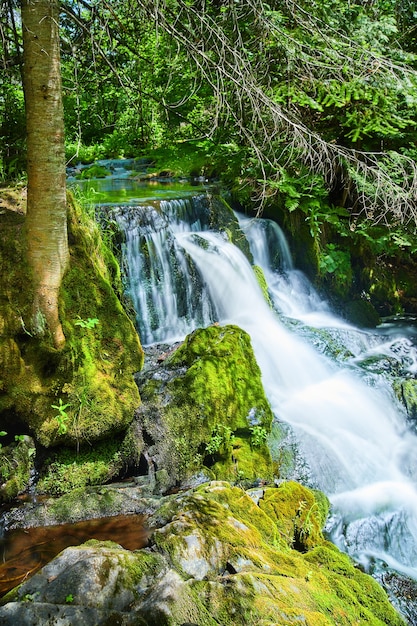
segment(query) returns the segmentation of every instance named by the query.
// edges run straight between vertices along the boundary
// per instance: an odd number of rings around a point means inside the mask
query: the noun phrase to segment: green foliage
[[[106,483],[111,476],[122,468],[124,461],[123,456],[120,450],[121,446],[120,440],[116,439],[114,441],[104,442],[98,442],[92,447],[85,447],[78,450],[66,448],[60,448],[47,458],[37,486],[40,493],[44,492],[55,495],[65,494],[76,488],[80,488],[90,485],[96,485]]]
[[[212,455],[217,454],[217,453],[221,455],[230,453],[232,449],[234,440],[231,428],[222,424],[218,424],[212,432],[210,439],[205,448],[207,454]]]
[[[87,318],[86,320],[82,319],[79,319],[74,322],[74,325],[79,326],[86,329],[91,329],[95,327],[99,322],[99,318]]]
[[[64,404],[61,398],[59,398],[59,405],[51,405],[51,407],[59,411],[55,418],[58,424],[58,434],[62,435],[66,433],[68,429],[66,422],[68,419],[68,415],[65,410],[72,405],[69,403]]]
[[[318,523],[315,517],[319,512],[319,508],[318,504],[315,500],[311,505],[305,500],[300,500],[295,521],[295,529],[297,538],[303,542],[314,532],[315,526]]]
[[[0,437],[3,437],[7,435],[7,432],[5,431],[0,431]],[[0,442],[0,449],[2,448],[2,444]]]
[[[77,174],[76,178],[83,180],[95,178],[104,178],[112,173],[104,167],[97,164],[94,164],[89,167],[83,170],[78,174]]]
[[[361,244],[366,244],[373,255],[377,257],[388,257],[401,256],[403,254],[415,254],[417,251],[417,236],[413,229],[400,224],[388,228],[382,225],[375,225],[368,220],[358,220],[352,227],[352,236],[354,240]]]
[[[34,595],[29,593],[27,593],[22,597],[22,601],[25,602],[33,602],[35,599]]]
[[[0,183],[2,183],[20,180],[23,176],[25,167],[26,150],[25,141],[25,127],[26,129],[23,91],[19,81],[19,76],[15,76],[11,68],[8,73],[3,70],[0,77]]]
[[[103,144],[84,145],[68,140],[65,145],[66,157],[66,161],[72,165],[80,162],[85,164],[92,163],[95,161],[106,157],[107,155]]]
[[[212,170],[212,158],[211,154],[212,144],[208,141],[184,142],[179,142],[175,141],[162,147],[150,150],[147,154],[154,164],[150,168],[150,172],[157,174],[163,171],[170,172],[173,176],[182,177],[197,176],[210,174]]]
[[[282,200],[285,209],[291,213],[296,210],[300,210],[305,215],[305,219],[309,226],[310,234],[314,239],[318,237],[321,232],[323,225],[327,223],[338,227],[340,223],[340,218],[348,217],[349,213],[345,208],[330,205],[328,201],[328,191],[321,176],[309,174],[303,167],[298,171],[291,173],[286,169],[282,168],[279,174],[279,178],[275,180],[258,181],[265,184],[270,188],[278,191]]]
[[[265,444],[268,436],[268,432],[266,428],[262,426],[258,425],[254,425],[250,427],[251,435],[251,444],[254,448],[258,448]]]
[[[35,451],[32,439],[24,435],[15,435],[14,440],[15,441],[4,447],[0,446],[0,503],[12,501],[19,494],[24,492],[28,488],[30,479],[30,474],[33,467]],[[1,431],[0,436],[6,436],[5,431]]]
[[[319,268],[322,274],[332,274],[340,288],[345,288],[350,286],[352,279],[352,271],[350,255],[349,251],[342,250],[335,244],[330,243],[326,245],[325,250],[320,252],[319,257]]]

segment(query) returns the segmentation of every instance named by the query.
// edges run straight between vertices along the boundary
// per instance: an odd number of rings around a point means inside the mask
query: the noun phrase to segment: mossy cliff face
[[[148,442],[147,452],[152,462],[160,469],[166,469],[172,480],[181,480],[206,467],[217,477],[233,480],[264,478],[270,478],[272,474],[272,465],[266,441],[271,426],[272,414],[262,386],[260,371],[255,359],[248,335],[237,326],[213,326],[193,332],[176,351],[162,358],[153,370],[145,369],[139,380],[142,403],[137,416],[144,441]]]
[[[293,482],[284,483],[278,487],[252,489],[246,492],[225,482],[214,481],[181,494],[163,498],[155,513],[149,518],[150,539],[148,548],[131,552],[109,542],[90,541],[77,548],[68,548],[38,573],[6,596],[0,609],[0,623],[6,626],[19,623],[42,623],[45,617],[73,625],[96,626],[113,623],[128,625],[182,626],[187,623],[199,626],[258,626],[262,625],[351,626],[357,624],[379,626],[404,626],[404,622],[389,603],[386,594],[372,578],[355,568],[349,558],[324,539],[321,530],[329,506],[326,497]]]
[[[55,350],[47,335],[41,338],[31,336],[29,330],[32,298],[30,277],[27,273],[24,258],[25,245],[23,236],[24,216],[7,210],[0,217],[0,252],[2,281],[0,286],[0,420],[6,432],[31,434],[39,444],[47,447],[62,444],[82,446],[124,431],[132,420],[134,412],[140,401],[132,375],[142,367],[143,353],[134,326],[124,312],[113,286],[118,281],[118,266],[111,254],[103,244],[96,226],[84,217],[80,209],[69,202],[69,223],[70,265],[63,281],[60,297],[60,314],[67,342],[63,350]]]

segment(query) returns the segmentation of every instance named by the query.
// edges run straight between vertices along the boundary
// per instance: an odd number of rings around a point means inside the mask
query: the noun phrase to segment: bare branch
[[[282,162],[295,155],[313,172],[322,174],[330,187],[343,170],[346,183],[353,181],[357,189],[358,203],[374,221],[398,222],[417,221],[417,167],[412,159],[389,153],[372,153],[350,149],[332,142],[327,142],[316,132],[304,124],[295,107],[282,107],[262,80],[266,71],[245,48],[245,41],[240,29],[236,3],[226,3],[228,31],[220,17],[216,20],[201,6],[177,0],[175,15],[166,1],[135,0],[136,7],[142,11],[147,19],[154,19],[157,29],[166,33],[177,41],[190,60],[213,91],[217,105],[213,118],[213,134],[222,120],[233,119],[234,126],[244,142],[251,148],[259,163],[264,181],[261,191],[262,198],[267,192],[267,179],[278,178]],[[417,74],[411,68],[381,57],[372,51],[359,46],[349,38],[320,23],[291,0],[286,0],[286,4],[305,29],[315,29],[324,40],[323,50],[299,42],[281,27],[273,12],[266,11],[260,0],[248,0],[240,10],[250,14],[259,42],[271,35],[278,41],[285,61],[299,77],[307,80],[325,74],[340,80],[346,80],[346,73],[359,78],[370,71],[391,82],[409,79],[417,83]],[[333,55],[334,62],[328,62]]]

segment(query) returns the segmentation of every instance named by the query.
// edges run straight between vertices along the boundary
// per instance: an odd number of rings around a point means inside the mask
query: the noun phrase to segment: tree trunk
[[[66,343],[59,317],[58,299],[61,282],[68,260],[65,154],[59,40],[59,0],[21,0],[24,52],[24,84],[27,130],[27,165],[28,183],[26,224],[28,261],[32,270],[35,289],[33,327],[36,333],[41,334],[49,330],[56,348],[60,348]]]

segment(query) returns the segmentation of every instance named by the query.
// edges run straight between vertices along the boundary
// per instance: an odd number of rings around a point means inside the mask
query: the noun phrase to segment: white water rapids
[[[236,324],[248,332],[262,373],[264,387],[277,420],[289,425],[296,438],[299,451],[308,468],[312,483],[327,494],[332,504],[332,515],[328,529],[332,540],[366,567],[390,567],[417,580],[417,437],[408,426],[404,409],[396,399],[386,378],[358,366],[368,356],[377,354],[400,360],[410,376],[415,370],[416,358],[414,346],[407,338],[392,338],[354,328],[333,315],[302,274],[293,268],[288,250],[277,226],[264,220],[250,221],[241,219],[241,227],[247,233],[255,263],[263,267],[274,309],[268,306],[249,262],[242,252],[222,235],[195,221],[187,226],[179,219],[148,235],[152,241],[152,253],[162,268],[148,292],[156,294],[158,307],[165,311],[163,335],[157,322],[155,331],[148,329],[145,343],[170,340],[214,321]],[[122,215],[118,219],[127,233],[126,253],[131,292],[139,317],[150,315],[143,296],[133,296],[139,285],[138,266],[138,235]],[[349,358],[338,359],[315,347],[315,335],[311,328],[319,329],[345,343]],[[195,307],[197,299],[201,305],[196,314],[178,313],[178,285],[181,280],[187,281],[185,300]],[[203,286],[193,293],[194,278],[190,278],[189,257],[198,270]],[[175,269],[165,255],[168,247],[165,227],[170,231],[170,247],[175,249]],[[280,263],[271,260],[271,251],[280,246]],[[166,291],[170,303],[168,308],[160,294]]]

